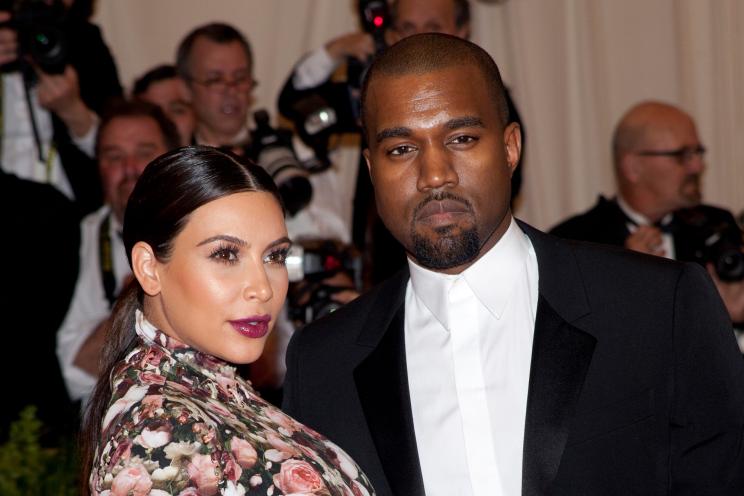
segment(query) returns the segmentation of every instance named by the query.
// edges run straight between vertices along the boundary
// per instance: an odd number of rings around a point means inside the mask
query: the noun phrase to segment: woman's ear
[[[134,275],[145,293],[149,296],[156,296],[161,291],[161,286],[157,269],[159,263],[150,245],[141,241],[135,244],[132,249],[132,263]]]

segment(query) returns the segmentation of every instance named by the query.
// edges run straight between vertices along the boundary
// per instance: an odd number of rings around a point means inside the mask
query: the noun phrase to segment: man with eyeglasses
[[[732,232],[740,238],[740,231],[732,214],[726,210],[702,204],[701,178],[706,166],[704,160],[705,148],[701,143],[692,117],[677,107],[661,102],[649,101],[637,104],[625,113],[616,127],[613,137],[613,158],[618,194],[613,200],[600,196],[596,205],[588,211],[564,221],[553,229],[550,233],[566,238],[622,246],[635,251],[685,261],[700,261],[701,232]],[[708,268],[734,322],[744,321],[744,283],[738,281],[724,281],[708,262]]]
[[[249,131],[247,125],[247,115],[253,101],[252,91],[255,86],[253,75],[253,59],[249,43],[241,33],[231,26],[219,23],[212,23],[197,28],[188,34],[180,44],[177,53],[177,71],[186,84],[196,118],[196,125],[193,142],[206,145],[239,147],[245,145],[249,140]]]

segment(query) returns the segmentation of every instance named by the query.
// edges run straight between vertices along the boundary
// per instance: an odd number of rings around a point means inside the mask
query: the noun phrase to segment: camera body
[[[289,130],[275,129],[270,125],[268,113],[264,109],[254,112],[254,119],[257,127],[252,131],[249,153],[250,158],[269,173],[276,184],[285,207],[291,217],[308,205],[312,197],[312,186],[309,180],[309,173],[302,165],[295,154],[292,142],[292,134]]]
[[[24,62],[28,59],[43,72],[50,74],[62,74],[68,62],[69,56],[68,42],[64,28],[66,15],[64,5],[59,1],[55,1],[49,4],[43,0],[0,0],[0,10],[10,12],[12,18],[2,25],[16,31],[18,39],[18,61],[1,68],[6,72],[22,69]]]
[[[293,245],[287,258],[287,268],[291,284],[288,294],[289,318],[299,326],[309,323],[338,309],[343,305],[332,298],[334,294],[347,290],[357,290],[361,287],[362,267],[362,258],[354,248],[333,240],[312,240]],[[334,278],[334,282],[330,282],[329,278]]]
[[[687,240],[691,240],[691,250],[686,254],[677,254],[703,265],[711,264],[722,281],[732,282],[744,280],[744,254],[742,250],[744,244],[741,231],[733,219],[729,222],[701,208],[701,207],[676,211],[675,216],[680,223],[679,228],[680,234]]]

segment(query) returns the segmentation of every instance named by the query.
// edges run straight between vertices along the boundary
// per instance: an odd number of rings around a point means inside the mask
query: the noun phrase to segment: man
[[[379,494],[537,495],[616,494],[740,494],[744,488],[742,442],[744,418],[744,368],[729,331],[728,320],[710,281],[700,267],[558,240],[513,219],[509,204],[510,177],[520,157],[519,125],[506,123],[506,108],[498,68],[485,51],[466,41],[437,33],[409,37],[384,52],[371,66],[362,94],[363,122],[369,147],[365,152],[381,218],[408,253],[408,269],[343,308],[295,334],[289,348],[285,408],[292,416],[332,438],[360,464]]]
[[[3,123],[1,132],[0,166],[5,171],[32,181],[50,184],[73,201],[80,215],[88,213],[101,206],[102,198],[93,152],[99,114],[110,100],[121,96],[122,90],[113,58],[102,38],[99,28],[88,21],[92,9],[88,1],[56,0],[44,2],[51,5],[39,7],[38,2],[5,2],[14,5],[14,12],[0,11],[0,69],[3,73],[0,83],[0,107]],[[21,38],[29,36],[29,18],[39,23],[37,17],[42,10],[58,27],[66,44],[66,54],[59,67],[44,64],[28,54],[27,40]],[[57,51],[52,44],[46,53],[54,60]]]
[[[725,210],[702,204],[701,179],[705,169],[704,155],[705,149],[700,140],[692,117],[677,107],[662,102],[648,101],[637,104],[627,111],[616,127],[613,137],[613,158],[618,194],[613,200],[601,196],[595,206],[587,212],[573,217],[556,226],[551,233],[561,237],[621,246],[640,252],[679,260],[708,262],[709,271],[734,322],[744,322],[744,283],[721,280],[714,268],[714,261],[701,258],[700,251],[705,245],[705,240],[717,233],[732,238],[732,245],[741,246],[741,233],[732,214]]]
[[[248,111],[253,101],[252,91],[255,85],[253,77],[253,59],[248,41],[239,31],[229,25],[215,23],[199,27],[187,35],[179,46],[177,54],[177,69],[180,76],[185,81],[196,118],[196,125],[194,139],[195,143],[215,146],[244,146],[250,139],[247,122]]]
[[[296,123],[302,123],[308,108],[325,101],[336,111],[338,121],[333,128],[334,133],[359,133],[359,123],[356,117],[356,98],[348,97],[359,93],[354,87],[359,82],[350,80],[360,71],[352,69],[358,64],[366,65],[375,54],[376,46],[371,34],[363,32],[351,32],[333,39],[301,60],[295,68],[283,88],[278,101],[279,112]],[[367,255],[368,279],[373,283],[379,282],[392,274],[405,265],[405,256],[401,248],[385,229],[374,210],[374,200],[371,184],[361,159],[358,173],[351,176],[355,183],[350,184],[339,194],[354,195],[348,202],[353,203],[352,238],[358,249]],[[420,33],[435,32],[453,35],[466,39],[470,37],[470,0],[394,0],[390,6],[390,26],[384,33],[385,42],[390,45],[408,36]],[[521,118],[507,91],[507,100],[510,121],[521,123]],[[512,198],[516,197],[521,186],[521,169],[512,175]],[[345,78],[337,76],[340,69],[346,64]]]
[[[117,296],[131,275],[120,232],[128,198],[144,168],[152,159],[179,145],[178,131],[157,106],[142,101],[122,102],[113,108],[102,120],[97,141],[97,155],[105,201],[104,206],[84,218],[81,223],[80,272],[71,305],[57,336],[57,353],[70,398],[86,401],[97,379],[98,363],[108,317]]]
[[[193,137],[195,122],[195,117],[188,98],[187,90],[183,81],[178,75],[174,66],[170,65],[160,65],[148,71],[135,81],[132,92],[134,97],[157,105],[176,126],[179,132],[181,145],[189,145]]]

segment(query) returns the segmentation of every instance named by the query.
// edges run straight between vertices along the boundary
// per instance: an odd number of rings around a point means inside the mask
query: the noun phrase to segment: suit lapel
[[[395,278],[396,282],[380,292],[380,300],[375,306],[379,313],[370,317],[358,340],[358,344],[369,348],[372,352],[355,368],[354,375],[358,393],[368,426],[392,494],[399,495],[424,495],[424,491],[416,444],[410,401],[405,353],[404,318],[404,300],[408,271]]]
[[[547,302],[544,298],[540,296],[537,312],[528,395],[523,456],[523,495],[547,495],[549,487],[556,475],[569,433],[569,428],[596,342],[593,337],[575,328],[563,320]]]
[[[538,259],[539,281],[539,295],[532,354],[525,428],[523,459],[523,495],[541,495],[549,493],[549,488],[557,473],[569,433],[569,429],[591,360],[596,341],[595,337],[571,325],[590,312],[582,278],[572,251],[566,243],[535,230],[525,224],[519,224],[530,237]]]

